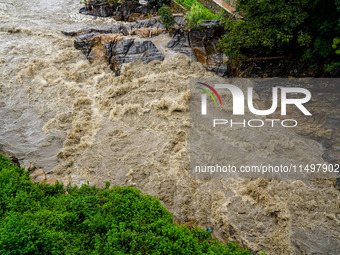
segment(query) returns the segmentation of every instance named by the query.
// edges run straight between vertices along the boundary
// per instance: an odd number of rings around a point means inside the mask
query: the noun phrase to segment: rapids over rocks
[[[154,37],[153,42],[165,57],[163,61],[155,60],[148,63],[138,62],[121,65],[120,76],[115,76],[106,62],[97,60],[90,63],[82,52],[74,48],[74,38],[63,35],[61,31],[67,29],[82,29],[89,25],[85,22],[75,22],[71,15],[80,9],[79,1],[67,0],[34,0],[30,1],[0,0],[0,151],[6,155],[17,157],[23,166],[35,161],[35,166],[61,180],[74,176],[88,180],[90,184],[102,186],[108,181],[115,185],[131,185],[159,198],[180,222],[195,221],[199,226],[212,228],[222,233],[228,241],[236,240],[257,251],[266,250],[268,254],[340,254],[340,193],[333,180],[302,180],[224,179],[198,180],[189,175],[189,149],[188,142],[190,122],[189,109],[189,78],[218,77],[213,73],[207,71],[200,63],[190,61],[186,55],[174,52],[165,47],[171,39],[165,34]],[[262,156],[274,160],[287,158],[301,162],[317,161],[323,163],[323,146],[316,141],[300,136],[289,130],[272,132],[260,131],[250,140],[237,129],[230,135],[229,143],[242,151],[249,151],[249,157]],[[91,21],[91,23],[100,25],[102,21]],[[238,157],[236,153],[231,152],[230,157]]]

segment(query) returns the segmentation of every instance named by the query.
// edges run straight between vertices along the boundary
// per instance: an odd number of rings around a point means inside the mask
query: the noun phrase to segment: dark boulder
[[[182,53],[188,56],[190,60],[196,60],[196,57],[193,50],[190,46],[190,45],[187,34],[183,36],[183,34],[176,34],[171,41],[167,44],[167,48],[170,48],[176,52]]]
[[[153,42],[149,40],[145,40],[137,38],[138,39],[135,39],[124,58],[124,63],[136,62],[136,61],[140,60],[144,63],[146,64],[154,60],[164,60],[164,56],[162,54],[156,47]],[[116,47],[117,51],[118,53],[119,51],[119,47]]]
[[[149,17],[149,15],[157,15],[156,9],[150,6],[142,5],[137,1],[133,0],[126,0],[122,3],[102,3],[98,1],[93,1],[91,4],[87,4],[78,11],[81,13],[87,15],[102,17],[106,17],[113,16],[116,20],[121,21],[127,21],[132,22],[141,19],[145,19]]]
[[[151,13],[156,13],[156,11],[154,7],[152,6],[145,5],[141,5],[139,6],[136,8],[135,8],[134,12],[139,13],[146,15],[150,14]]]
[[[217,46],[219,42],[219,38],[223,35],[224,31],[224,23],[217,20],[208,21],[204,21],[200,24],[191,28],[188,32],[185,30],[181,24],[181,17],[178,17],[175,28],[171,31],[173,36],[173,40],[168,43],[167,47],[177,52],[185,53],[190,59],[195,58],[206,67],[207,70],[212,71],[221,76],[227,75],[227,65],[225,64],[226,60],[222,52],[218,51]]]
[[[115,6],[108,3],[96,3],[94,2],[90,4],[86,4],[86,6],[81,8],[78,12],[86,15],[89,15],[101,17],[107,17],[112,16],[115,9]]]
[[[164,56],[162,54],[150,40],[146,40],[137,38],[125,37],[117,43],[113,44],[108,48],[112,51],[108,52],[111,56],[109,63],[112,70],[118,75],[120,74],[120,69],[122,64],[127,63],[136,62],[140,60],[141,61],[146,64],[154,60],[164,60]]]
[[[117,34],[128,35],[133,34],[135,30],[142,28],[148,28],[150,29],[155,28],[160,29],[157,31],[165,30],[164,26],[161,23],[159,17],[156,17],[144,20],[139,20],[135,22],[131,22],[127,23],[118,22],[112,25],[103,25],[93,26],[83,29],[66,29],[62,31],[63,34],[67,36],[78,36],[92,33],[107,34]]]
[[[76,37],[75,42],[74,40],[74,45],[76,49],[80,50],[84,53],[83,54],[87,55],[90,53],[91,49],[91,42],[93,38],[99,35],[99,33],[97,32],[91,32],[93,33],[86,34]]]
[[[75,40],[75,48],[81,50],[91,62],[97,59],[102,59],[106,60],[116,75],[119,75],[122,64],[140,61],[147,63],[154,60],[163,60],[164,58],[163,54],[159,51],[152,41],[136,37],[125,36],[120,34],[107,34],[91,33],[78,36]]]

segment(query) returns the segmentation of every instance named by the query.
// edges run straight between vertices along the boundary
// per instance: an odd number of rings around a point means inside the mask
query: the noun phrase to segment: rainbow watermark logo
[[[303,104],[309,102],[311,98],[311,94],[310,91],[304,88],[292,87],[272,87],[272,105],[270,109],[264,110],[259,110],[254,107],[253,98],[253,88],[248,86],[247,91],[247,103],[249,111],[255,115],[263,116],[273,114],[277,110],[278,106],[278,102],[279,88],[281,93],[281,115],[287,115],[287,105],[295,105],[304,115],[308,116],[312,115],[306,108]],[[215,89],[227,89],[231,92],[232,96],[233,104],[233,115],[245,115],[245,97],[243,91],[238,87],[234,85],[228,84],[215,84],[214,87],[206,83],[200,82],[196,82],[199,84],[211,90],[217,97],[219,101],[221,106],[223,106],[220,94]],[[201,115],[207,115],[207,94],[208,94],[213,101],[215,105],[218,105],[212,93],[208,90],[204,88],[200,87],[195,87],[206,93],[201,95]],[[289,94],[300,94],[305,96],[302,98],[288,98],[287,95]]]
[[[222,107],[223,105],[220,96],[216,90],[211,86],[205,83],[200,82],[196,82],[210,89],[217,97],[221,105]],[[202,94],[202,114],[206,115],[206,103],[207,101],[206,94]],[[200,89],[206,93],[211,97],[215,104],[216,105],[217,105],[216,101],[214,97],[210,91],[201,87],[197,87],[197,89]],[[203,106],[204,103],[204,108]],[[203,112],[204,109],[204,114]]]
[[[320,104],[318,100],[329,100],[329,97],[323,97],[324,87],[329,90],[338,88],[339,84],[338,80],[314,79],[310,78],[306,79],[271,78],[265,79],[223,78],[222,77],[191,79],[190,84],[190,173],[196,178],[261,178],[278,179],[333,178],[335,171],[320,170],[322,167],[332,169],[331,165],[323,160],[319,142],[306,136],[307,132],[313,132],[314,127],[320,127],[320,118],[324,119],[320,110]],[[334,168],[337,172],[339,168]]]

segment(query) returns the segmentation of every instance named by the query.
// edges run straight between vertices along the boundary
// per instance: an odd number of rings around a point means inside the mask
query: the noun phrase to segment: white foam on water
[[[144,66],[141,62],[128,64],[123,67],[121,76],[116,77],[105,63],[97,62],[90,64],[80,51],[73,49],[73,39],[61,35],[60,30],[74,26],[81,27],[87,24],[72,21],[68,13],[75,13],[80,6],[76,1],[58,0],[42,1],[5,1],[0,4],[0,14],[4,21],[0,26],[0,150],[7,154],[15,155],[26,163],[34,161],[37,165],[60,176],[80,175],[101,187],[107,180],[116,185],[133,185],[150,194],[157,196],[174,215],[183,221],[195,220],[200,226],[221,228],[229,240],[242,241],[254,250],[267,250],[269,254],[299,254],[299,250],[324,254],[334,254],[339,247],[339,231],[340,197],[333,180],[300,180],[226,179],[200,180],[191,177],[189,171],[189,150],[188,143],[190,122],[189,113],[189,78],[216,77],[213,73],[207,72],[198,62],[190,62],[186,56],[167,54],[164,62],[154,61]],[[253,150],[249,157],[256,157],[257,151],[264,157],[281,160],[285,157],[307,162],[322,159],[323,150],[317,142],[301,137],[290,131],[285,131],[281,140],[270,140],[268,132],[259,132],[254,140],[245,139],[246,134],[236,130],[233,136],[228,137],[230,143],[240,150]],[[164,36],[157,40],[157,45],[164,45],[169,38]],[[240,161],[236,153],[230,153],[230,159]],[[292,151],[284,156],[279,149],[283,148]],[[259,141],[269,141],[266,143],[255,143]]]

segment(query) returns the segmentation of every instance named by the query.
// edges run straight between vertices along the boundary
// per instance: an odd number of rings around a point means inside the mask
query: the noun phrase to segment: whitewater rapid
[[[189,86],[190,78],[217,77],[212,73],[206,71],[200,63],[192,62],[184,55],[166,54],[165,61],[155,61],[148,64],[132,63],[123,67],[121,76],[115,77],[105,62],[89,63],[83,54],[73,48],[73,39],[63,36],[60,31],[68,28],[85,27],[89,24],[74,21],[71,14],[77,13],[80,6],[79,1],[55,0],[36,0],[30,1],[0,0],[0,151],[8,156],[15,155],[24,165],[34,161],[36,166],[61,178],[70,175],[78,175],[90,181],[90,184],[102,186],[108,180],[114,185],[131,185],[159,198],[166,207],[182,222],[195,221],[199,226],[220,229],[228,239],[242,242],[255,250],[267,250],[267,254],[336,254],[340,251],[340,194],[333,180],[303,180],[225,179],[199,180],[190,176],[189,169],[189,137],[190,125],[189,102],[190,97]],[[246,155],[248,159],[241,159],[236,151],[230,151],[230,160],[242,161],[261,157],[276,162],[285,158],[299,162],[322,161],[323,147],[315,141],[299,136],[292,131],[280,130],[270,133],[266,130],[249,134],[237,130],[227,139],[233,146]],[[166,34],[154,39],[157,46],[164,46],[169,39]]]

